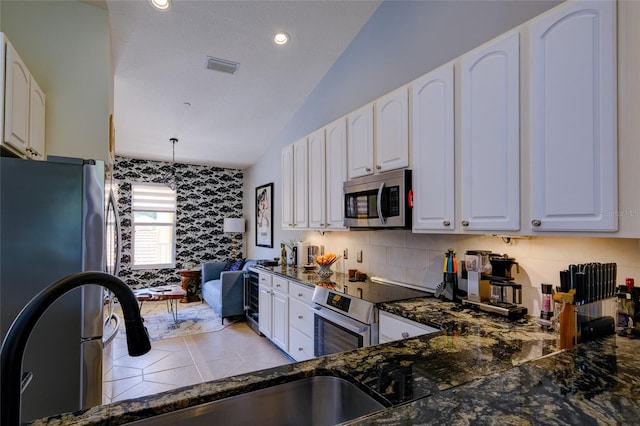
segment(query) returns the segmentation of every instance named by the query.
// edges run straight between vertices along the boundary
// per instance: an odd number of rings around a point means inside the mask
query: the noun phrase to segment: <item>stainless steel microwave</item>
[[[355,229],[360,228],[411,228],[411,213],[412,199],[411,170],[402,169],[363,177],[350,180],[344,183],[345,226]]]

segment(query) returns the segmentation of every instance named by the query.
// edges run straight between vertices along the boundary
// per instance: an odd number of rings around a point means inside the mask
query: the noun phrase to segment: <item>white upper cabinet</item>
[[[287,146],[282,149],[281,158],[282,192],[282,229],[303,228],[308,227],[308,159],[307,137]]]
[[[347,120],[348,160],[348,178],[350,179],[373,174],[374,153],[373,148],[374,139],[373,132],[373,104],[369,104],[355,111],[348,115]]]
[[[615,1],[599,1],[595,2],[567,2],[531,21],[529,25],[530,97],[531,191],[531,231],[616,231],[617,224],[616,78]]]
[[[308,202],[309,198],[308,185],[308,152],[307,137],[293,144],[293,202],[294,206],[293,217],[293,226],[296,228],[308,228]]]
[[[45,148],[45,95],[35,80],[31,77],[30,84],[29,129],[29,146],[27,149],[27,154],[29,158],[40,160],[44,160]]]
[[[460,63],[461,139],[462,174],[461,189],[462,202],[461,211],[461,230],[501,230],[518,231],[520,226],[519,157],[520,138],[519,129],[519,33],[511,32],[462,56]]]
[[[377,172],[381,172],[409,167],[408,109],[408,88],[405,86],[382,97],[375,102],[375,125],[376,133],[375,143],[376,147],[375,166]]]
[[[45,152],[45,95],[12,44],[3,37],[1,41],[6,49],[6,62],[1,69],[5,74],[4,81],[5,85],[4,108],[4,144],[18,154],[34,159],[43,160]]]
[[[23,154],[26,154],[29,141],[29,125],[30,73],[26,66],[14,48],[11,43],[6,43],[6,50],[5,103],[5,122],[4,141]]]
[[[327,174],[326,165],[328,162],[326,160],[325,137],[325,130],[321,129],[308,136],[308,142],[309,158],[308,162],[309,184],[309,227],[316,229],[324,229],[326,225],[326,178]]]
[[[331,123],[327,126],[325,131],[326,139],[326,181],[325,185],[326,195],[326,213],[325,224],[328,229],[345,229],[344,222],[344,206],[343,185],[347,178],[347,139],[346,118],[341,118]]]
[[[293,181],[293,163],[294,159],[293,154],[294,152],[293,145],[288,145],[283,148],[281,152],[281,168],[282,190],[282,229],[288,229],[293,228],[294,224],[293,215],[293,210],[294,206],[293,201],[294,196]]]
[[[427,74],[411,83],[413,188],[414,192],[413,223],[413,230],[455,230],[455,190],[454,165],[454,65],[450,63]]]

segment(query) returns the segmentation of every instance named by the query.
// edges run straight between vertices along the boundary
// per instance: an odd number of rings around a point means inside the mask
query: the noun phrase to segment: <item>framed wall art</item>
[[[256,206],[255,210],[256,214],[256,246],[273,248],[273,183],[269,183],[256,188]]]

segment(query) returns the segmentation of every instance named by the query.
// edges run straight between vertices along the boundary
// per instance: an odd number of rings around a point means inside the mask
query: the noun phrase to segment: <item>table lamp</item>
[[[245,220],[242,218],[225,218],[223,226],[223,233],[232,233],[231,258],[236,260],[236,233],[245,233]]]

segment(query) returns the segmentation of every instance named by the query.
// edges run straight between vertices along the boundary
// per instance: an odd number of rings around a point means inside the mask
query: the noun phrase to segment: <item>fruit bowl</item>
[[[331,265],[341,258],[332,253],[327,253],[327,254],[315,257],[316,262],[319,266],[317,273],[322,279],[327,279],[333,275],[333,271],[330,270]]]

